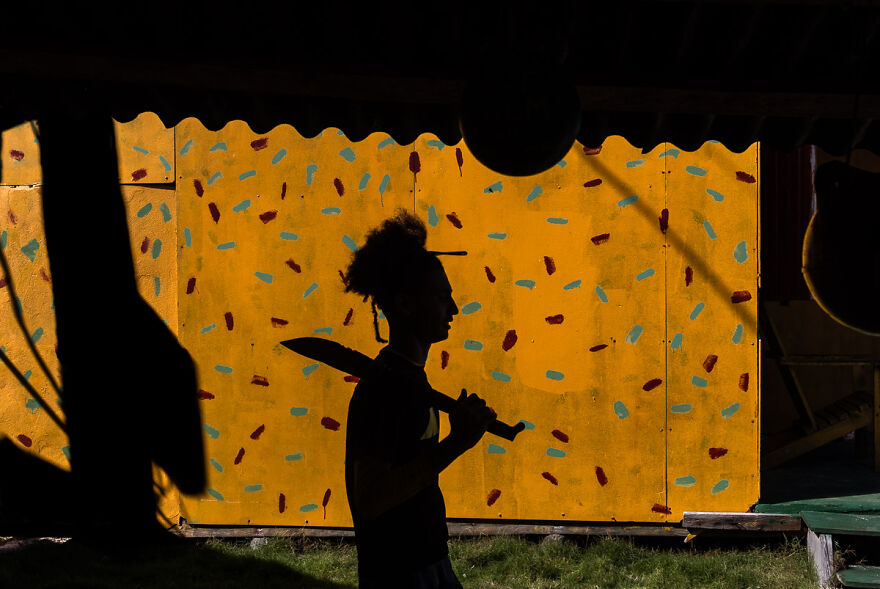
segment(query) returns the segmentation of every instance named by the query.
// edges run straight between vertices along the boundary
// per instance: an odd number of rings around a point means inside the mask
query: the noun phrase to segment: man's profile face
[[[447,339],[453,316],[458,314],[459,310],[452,296],[452,288],[444,270],[440,267],[428,273],[420,290],[411,298],[412,312],[410,317],[414,334],[423,342],[427,344],[436,343]]]

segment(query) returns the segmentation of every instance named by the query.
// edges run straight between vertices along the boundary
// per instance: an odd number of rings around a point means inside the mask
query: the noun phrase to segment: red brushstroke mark
[[[254,375],[250,383],[261,386],[270,386],[267,378],[263,376],[258,375]]]
[[[141,244],[140,249],[141,253],[145,254],[148,250],[149,249],[150,241],[149,237],[145,237]]]
[[[234,324],[233,316],[232,312],[226,312],[224,315],[226,326],[229,331],[233,330]]]
[[[360,379],[359,377],[348,375],[344,376],[344,382],[354,383],[358,383]]]
[[[350,308],[347,313],[343,323],[344,327],[350,325],[353,315],[353,308]]]
[[[564,443],[569,443],[569,436],[565,433],[558,429],[554,429],[551,433],[554,437]]]
[[[281,194],[281,200],[284,200],[285,196],[286,196],[287,186],[286,182],[284,182],[282,183]]]
[[[669,213],[668,209],[664,208],[661,212],[661,214],[658,220],[660,229],[663,234],[667,232],[669,221]]]
[[[450,358],[448,351],[444,350],[441,353],[441,369],[445,369],[448,365],[449,361],[449,356]]]
[[[488,493],[487,500],[487,506],[491,506],[497,501],[501,494],[501,491],[498,489],[493,489]]]
[[[2,277],[4,278],[0,278],[0,288],[3,288],[7,286],[7,281],[6,277]]]
[[[594,352],[596,352],[604,349],[608,347],[608,345],[606,344],[599,344],[589,348],[589,351]]]
[[[271,322],[273,327],[283,327],[289,324],[289,321],[281,318],[271,317]]]
[[[748,392],[749,382],[749,373],[742,373],[739,378],[739,388],[744,392]]]
[[[348,285],[348,280],[345,274],[340,270],[338,270],[338,273],[343,284],[346,286]]]
[[[186,294],[191,294],[195,289],[196,282],[196,278],[194,277],[190,277],[187,283]]]
[[[561,324],[564,320],[564,315],[560,314],[556,314],[558,315],[549,316],[545,318],[546,322],[552,325]]]
[[[280,492],[279,497],[279,513],[283,513],[285,511],[286,507],[286,498],[284,494]]]
[[[584,187],[590,188],[591,187],[595,187],[602,184],[602,179],[597,178],[597,179],[590,180],[584,183]]]
[[[138,181],[142,179],[147,176],[147,170],[142,168],[132,172],[131,177],[131,181]]]
[[[20,434],[16,436],[19,442],[23,445],[28,448],[32,446],[32,439],[27,436],[23,434]]]
[[[215,203],[212,202],[208,204],[211,216],[215,223],[219,223],[220,213],[218,208]]]
[[[337,192],[340,197],[343,196],[344,192],[344,188],[343,184],[339,178],[334,178],[333,184]]]
[[[43,280],[51,283],[51,279],[45,269],[41,268],[40,271],[40,275]]]
[[[595,466],[595,473],[600,486],[604,486],[608,483],[608,479],[604,471],[600,466]]]
[[[709,448],[709,455],[711,459],[716,459],[727,454],[728,450],[725,448]]]
[[[706,372],[710,373],[714,368],[718,358],[718,356],[714,354],[709,354],[706,358],[703,363],[703,367]]]
[[[244,447],[240,448],[234,460],[234,464],[236,465],[240,464],[242,460],[245,453]]]
[[[288,259],[286,262],[287,265],[297,273],[301,273],[301,267],[292,259]]]
[[[202,389],[201,388],[198,392],[198,399],[201,400],[210,400],[215,398],[215,395],[209,392]]]
[[[268,146],[268,138],[264,137],[253,141],[250,144],[252,148],[256,151],[264,149]]]
[[[325,492],[322,502],[323,511],[324,515],[324,519],[326,519],[326,509],[330,499],[331,494],[331,490],[329,487]]]
[[[747,183],[756,183],[756,178],[752,175],[742,171],[737,171],[736,176],[737,180]]]
[[[461,177],[462,173],[463,159],[463,155],[461,149],[457,147],[455,151],[457,164],[459,169],[460,175]]]
[[[460,229],[462,228],[462,224],[457,216],[458,215],[454,212],[451,213],[446,215],[446,217],[456,228]]]
[[[338,431],[340,427],[340,423],[334,419],[329,417],[323,417],[321,420],[321,425],[327,429],[334,431]]]
[[[549,276],[556,272],[556,267],[555,262],[552,257],[544,256],[544,262],[546,270]]]
[[[739,303],[747,301],[752,298],[750,292],[746,290],[741,291],[736,291],[731,295],[731,299],[732,303]]]
[[[409,158],[409,167],[410,171],[414,174],[414,181],[417,174],[421,170],[420,159],[417,151],[414,150],[410,153]]]
[[[277,217],[278,211],[273,209],[272,211],[268,211],[263,213],[259,215],[260,220],[265,224],[271,221]]]
[[[602,145],[601,145],[597,147],[589,147],[585,146],[584,145],[583,150],[586,155],[597,155],[601,152],[602,148]]]
[[[651,511],[668,515],[671,514],[671,509],[667,506],[662,505],[658,504],[655,503],[652,508]]]
[[[484,268],[487,278],[488,279],[490,283],[494,283],[496,281],[496,277],[488,266],[485,266]]]
[[[250,438],[257,441],[265,430],[265,425],[261,424],[255,431],[250,434]]]
[[[599,245],[606,242],[610,239],[610,233],[600,234],[595,236],[590,239],[595,245]]]
[[[203,197],[204,192],[204,188],[200,180],[198,179],[194,179],[193,181],[193,185],[196,193],[199,198]]]
[[[12,159],[16,161],[20,161],[24,158],[25,154],[18,150],[14,150],[14,149],[9,151],[9,154]]]
[[[551,473],[544,471],[546,472],[542,472],[541,476],[553,484],[558,486],[558,480]]]
[[[650,380],[643,385],[643,391],[649,391],[657,387],[662,383],[662,379],[656,378]]]
[[[685,270],[685,282],[686,286],[689,286],[693,281],[693,277],[694,273],[692,268],[688,266]]]
[[[517,341],[517,335],[515,330],[509,330],[506,334],[504,339],[502,343],[502,348],[504,351],[508,351],[514,346]]]
[[[11,209],[8,212],[8,216],[10,220],[13,225],[17,224],[17,219],[15,215]]]

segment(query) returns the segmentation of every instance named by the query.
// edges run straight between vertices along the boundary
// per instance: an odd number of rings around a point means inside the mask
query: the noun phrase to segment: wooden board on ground
[[[757,504],[753,510],[760,513],[793,514],[797,514],[803,511],[844,512],[852,512],[863,513],[880,512],[880,494],[867,494],[841,497],[832,497],[802,500],[771,504]]]
[[[804,511],[801,515],[807,527],[817,534],[837,534],[867,536],[880,535],[880,516],[873,515]]]
[[[733,530],[763,532],[802,531],[802,524],[800,516],[785,514],[725,512],[684,512],[682,526],[691,530],[700,529]]]
[[[866,566],[854,566],[841,571],[837,575],[838,579],[845,587],[866,588],[880,588],[880,567]]]

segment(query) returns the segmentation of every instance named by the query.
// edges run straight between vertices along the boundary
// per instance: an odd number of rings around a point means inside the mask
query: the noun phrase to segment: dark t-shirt
[[[437,562],[447,556],[447,530],[445,506],[436,475],[428,468],[426,459],[439,442],[438,412],[431,404],[432,397],[424,370],[402,358],[385,347],[376,358],[377,374],[359,381],[349,406],[346,443],[346,486],[355,529],[361,582],[391,578]],[[355,464],[372,464],[368,476],[355,477]]]

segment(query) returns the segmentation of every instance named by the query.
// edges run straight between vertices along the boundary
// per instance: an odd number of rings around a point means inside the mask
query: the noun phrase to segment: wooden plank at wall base
[[[753,531],[759,532],[778,531],[802,531],[802,521],[799,516],[787,514],[720,512],[684,512],[682,524],[687,529],[707,529]]]
[[[819,585],[822,589],[830,588],[832,586],[831,579],[833,572],[833,548],[831,536],[827,534],[822,534],[818,535],[810,529],[807,533],[807,545],[810,558],[817,573]]]

